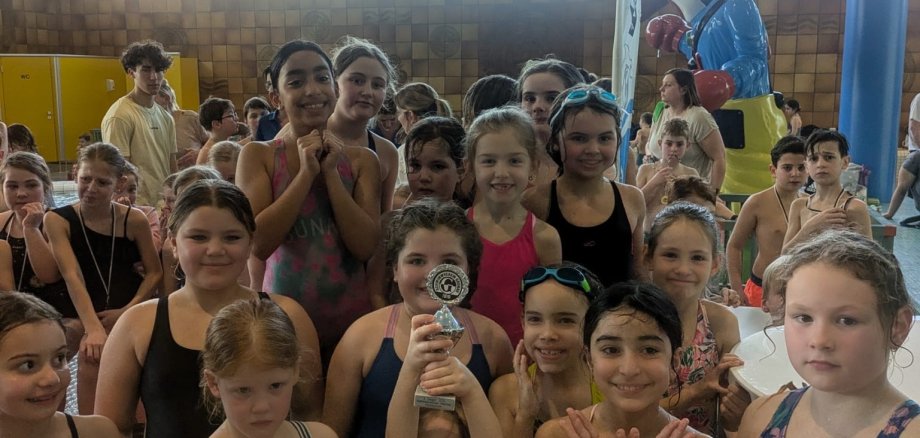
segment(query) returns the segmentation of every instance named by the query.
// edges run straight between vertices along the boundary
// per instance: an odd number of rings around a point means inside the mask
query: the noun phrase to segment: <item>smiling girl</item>
[[[320,331],[321,352],[326,364],[338,341],[351,322],[371,310],[371,300],[365,289],[365,263],[373,254],[379,235],[380,190],[379,163],[373,152],[367,148],[345,147],[326,133],[326,123],[336,106],[338,93],[331,61],[318,44],[297,39],[280,47],[271,64],[270,75],[280,97],[281,108],[290,122],[272,143],[253,142],[246,145],[240,155],[236,181],[251,203],[258,225],[254,236],[253,256],[266,261],[263,288],[296,299],[314,318]]]

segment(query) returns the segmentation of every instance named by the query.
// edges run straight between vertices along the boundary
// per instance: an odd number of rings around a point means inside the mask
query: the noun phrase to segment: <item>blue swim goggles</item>
[[[560,114],[564,113],[564,110],[569,106],[583,103],[589,100],[593,95],[597,100],[610,105],[616,105],[616,96],[612,93],[598,87],[589,87],[573,91],[566,96],[561,105],[559,110],[553,118],[554,119]],[[553,121],[551,119],[550,124],[552,125]]]
[[[581,270],[572,267],[550,268],[539,266],[529,270],[522,278],[521,287],[519,294],[519,300],[523,304],[526,290],[533,286],[541,283],[550,278],[554,279],[561,284],[580,290],[585,293],[589,300],[593,298],[593,292],[589,282],[584,274]]]

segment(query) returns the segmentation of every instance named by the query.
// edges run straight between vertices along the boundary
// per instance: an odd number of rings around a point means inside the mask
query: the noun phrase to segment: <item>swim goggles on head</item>
[[[523,304],[526,290],[545,281],[546,279],[551,278],[564,285],[583,291],[590,300],[593,296],[592,289],[586,277],[582,271],[576,268],[571,267],[551,268],[539,266],[529,270],[522,279],[519,299]]]
[[[597,87],[590,87],[573,91],[567,95],[560,106],[560,108],[556,115],[563,114],[565,109],[569,106],[584,103],[593,95],[597,100],[610,105],[616,105],[616,96],[612,93]],[[549,124],[553,124],[551,120]]]

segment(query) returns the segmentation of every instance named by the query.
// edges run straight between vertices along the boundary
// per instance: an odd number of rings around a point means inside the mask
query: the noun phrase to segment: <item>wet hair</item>
[[[648,233],[646,257],[650,258],[654,256],[660,237],[665,230],[679,221],[685,221],[697,224],[709,239],[713,258],[720,254],[719,250],[720,234],[713,214],[707,209],[699,205],[684,201],[678,201],[664,207],[656,216]]]
[[[173,190],[177,197],[191,184],[198,181],[207,180],[222,180],[221,175],[214,169],[210,167],[202,165],[196,165],[187,168],[177,173],[174,181],[172,185]]]
[[[461,106],[462,122],[468,128],[480,114],[486,110],[501,107],[513,102],[515,97],[515,91],[517,84],[515,80],[507,76],[498,74],[487,76],[479,79],[470,86],[465,95]]]
[[[689,140],[690,129],[689,125],[685,120],[678,118],[674,118],[669,120],[662,125],[661,139],[665,136],[678,137],[682,137]]]
[[[562,175],[564,171],[564,165],[561,154],[561,146],[559,142],[559,137],[567,122],[575,115],[586,109],[590,110],[597,114],[612,116],[614,123],[612,129],[616,137],[617,149],[619,151],[620,133],[619,128],[622,112],[617,105],[603,101],[595,95],[590,93],[591,90],[601,90],[592,85],[577,85],[562,92],[555,100],[549,114],[550,136],[545,149],[558,167],[558,175]],[[566,98],[575,91],[582,91],[589,92],[585,100],[577,103],[565,103]]]
[[[237,162],[241,149],[241,147],[239,143],[232,141],[221,141],[212,146],[208,155],[208,164],[212,167],[215,163],[228,162]]]
[[[693,73],[689,70],[681,68],[672,68],[665,73],[665,76],[670,75],[674,78],[678,86],[682,88],[686,88],[686,92],[683,96],[683,100],[686,107],[697,106],[701,106],[701,100],[698,93],[693,75]]]
[[[411,112],[420,118],[424,118],[432,116],[452,117],[452,111],[449,103],[445,100],[440,98],[437,92],[429,84],[418,82],[413,82],[405,85],[398,90],[395,95],[394,100],[398,108]]]
[[[598,295],[603,291],[604,287],[602,283],[594,273],[582,265],[575,262],[563,260],[561,263],[542,265],[542,267],[552,269],[572,268],[581,272],[587,281],[591,291],[587,293],[580,289],[574,288],[571,286],[560,283],[559,284],[573,292],[579,299],[583,299],[588,305]],[[539,283],[536,283],[521,292],[520,296],[522,304],[525,302],[527,293],[535,286],[552,278],[548,277]]]
[[[786,286],[799,268],[814,264],[825,264],[845,271],[854,277],[869,284],[875,293],[879,318],[884,332],[889,335],[897,313],[906,306],[914,313],[916,312],[907,290],[905,280],[897,258],[872,239],[850,230],[828,229],[808,240],[791,248],[787,253],[788,259],[779,273],[780,279]],[[777,291],[785,301],[787,288],[783,287]],[[900,347],[892,342],[889,347],[894,348]]]
[[[837,143],[839,152],[841,157],[847,157],[849,154],[849,144],[845,135],[838,131],[823,129],[818,129],[810,134],[805,141],[805,153],[807,157],[811,157],[815,153],[817,145],[822,142],[833,141]]]
[[[260,96],[256,96],[247,100],[244,105],[244,119],[248,118],[248,114],[251,110],[256,109],[262,109],[270,113],[273,110],[271,106],[265,99]]]
[[[387,265],[390,271],[397,265],[399,254],[405,247],[407,238],[410,233],[418,229],[424,229],[433,231],[440,227],[444,227],[457,235],[466,258],[469,271],[469,293],[460,305],[467,308],[474,293],[478,278],[478,270],[483,250],[479,234],[474,224],[467,217],[463,209],[451,201],[444,202],[431,198],[423,198],[398,210],[394,210],[387,231],[384,244],[386,252]]]
[[[377,115],[395,115],[397,111],[395,101],[393,96],[389,96],[385,98],[383,103]]]
[[[7,131],[7,139],[12,150],[14,144],[21,148],[26,152],[38,153],[34,137],[30,129],[25,125],[17,123],[13,123],[8,126]]]
[[[77,159],[78,165],[92,161],[98,161],[103,162],[109,165],[117,178],[119,178],[124,175],[128,163],[117,147],[111,144],[102,142],[97,142],[80,149]]]
[[[13,168],[24,170],[33,174],[37,177],[42,184],[42,188],[45,207],[54,207],[53,192],[53,185],[49,168],[43,157],[35,153],[20,151],[8,155],[6,159],[0,164],[0,184],[5,183],[8,169]]]
[[[420,154],[424,145],[437,139],[446,150],[458,169],[462,168],[466,152],[465,144],[466,132],[456,119],[444,117],[435,116],[422,119],[412,127],[406,137],[404,155],[407,163]]]
[[[126,73],[130,70],[135,69],[145,61],[149,61],[157,72],[165,71],[171,67],[172,60],[161,43],[151,40],[143,40],[131,43],[122,53],[121,58],[121,63]]]
[[[490,109],[484,112],[469,126],[466,141],[467,148],[466,156],[471,159],[475,159],[477,145],[480,139],[487,134],[500,132],[504,130],[511,130],[517,140],[519,145],[523,147],[529,156],[532,165],[536,165],[537,155],[537,141],[530,117],[521,109],[513,106],[505,106],[505,107]]]
[[[268,68],[269,75],[272,87],[276,93],[282,88],[278,86],[281,69],[292,54],[302,51],[308,51],[313,52],[320,56],[324,61],[329,69],[330,75],[334,83],[335,75],[335,71],[332,63],[329,57],[317,43],[300,39],[296,39],[288,42],[280,47],[274,56]]]
[[[584,345],[590,350],[591,344],[591,337],[602,319],[610,312],[625,308],[631,309],[634,313],[641,313],[651,318],[666,335],[671,344],[672,352],[682,346],[682,329],[678,312],[672,300],[659,288],[653,284],[645,282],[628,281],[615,284],[600,292],[591,302],[585,316],[585,322],[583,336]]]
[[[714,205],[717,203],[717,196],[712,188],[703,180],[696,176],[685,176],[676,178],[668,184],[665,189],[665,195],[670,203],[688,199],[693,196],[697,196]]]
[[[281,307],[269,299],[251,298],[234,302],[221,309],[208,325],[203,349],[201,353],[201,368],[220,378],[229,378],[237,374],[240,367],[245,364],[272,369],[292,369],[297,374],[301,353],[293,323]],[[203,372],[200,384],[204,403],[213,417],[219,417],[222,410],[221,404],[209,390]]]
[[[800,104],[797,100],[793,99],[789,99],[785,101],[785,105],[789,107],[790,109],[794,110],[795,113],[799,113],[801,108]]]
[[[645,112],[641,114],[640,119],[640,120],[644,122],[648,125],[649,125],[650,127],[653,122],[653,114],[650,112]]]
[[[61,314],[51,305],[31,294],[11,291],[0,293],[0,345],[5,336],[12,330],[23,325],[48,321],[55,323],[64,331]]]
[[[523,97],[523,86],[526,79],[533,74],[542,73],[549,73],[554,75],[560,79],[566,89],[585,82],[584,78],[575,66],[567,62],[554,58],[551,54],[544,59],[532,59],[527,61],[523,66],[517,81],[517,87],[515,91],[516,102],[520,102]]]
[[[333,58],[332,64],[335,72],[340,75],[354,62],[363,57],[371,58],[377,60],[384,69],[386,75],[385,96],[392,96],[395,92],[395,83],[398,77],[395,69],[388,57],[378,46],[368,40],[348,35],[347,35],[338,41],[338,46],[332,50]]]
[[[771,160],[773,166],[776,166],[783,155],[790,154],[805,155],[805,146],[802,138],[797,136],[785,136],[780,138],[770,152]]]
[[[612,92],[612,79],[608,77],[604,77],[596,80],[591,84],[595,86],[605,90],[605,91]]]
[[[814,132],[823,128],[821,128],[816,125],[812,124],[808,124],[803,126],[800,131],[800,135],[803,139],[807,138]]]
[[[157,94],[169,98],[170,107],[165,109],[171,113],[177,111],[180,109],[177,102],[176,103],[177,98],[174,91],[170,85],[169,86],[168,80],[164,79]]]
[[[224,113],[229,110],[234,110],[233,104],[230,100],[214,97],[209,97],[199,106],[199,122],[207,131],[211,131],[213,122],[222,122],[224,118]]]
[[[168,230],[174,236],[178,236],[178,230],[191,213],[198,208],[206,206],[229,210],[252,236],[256,227],[255,219],[248,199],[240,189],[231,183],[224,181],[217,174],[217,179],[204,179],[196,181],[177,194],[177,198],[167,226]]]

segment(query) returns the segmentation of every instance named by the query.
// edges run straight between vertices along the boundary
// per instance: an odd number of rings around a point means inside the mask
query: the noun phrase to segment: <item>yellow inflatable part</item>
[[[722,187],[722,193],[741,194],[753,194],[771,186],[773,182],[769,169],[771,163],[770,152],[774,145],[788,130],[783,114],[775,105],[775,100],[771,94],[753,98],[728,100],[721,109],[735,109],[743,111],[744,120],[745,147],[741,149],[726,149],[726,174]]]

